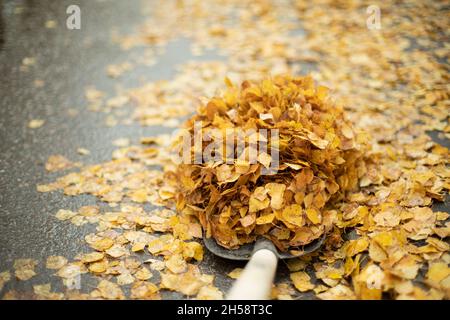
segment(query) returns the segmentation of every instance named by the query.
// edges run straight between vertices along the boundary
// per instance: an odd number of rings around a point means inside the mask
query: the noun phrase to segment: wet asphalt
[[[113,98],[118,83],[124,87],[135,87],[145,82],[171,78],[175,74],[174,66],[192,59],[221,59],[212,53],[208,56],[200,58],[190,56],[189,41],[182,39],[169,43],[165,53],[158,57],[158,63],[152,67],[140,66],[121,76],[120,80],[109,78],[104,71],[107,65],[129,61],[143,54],[143,47],[124,51],[111,41],[112,30],[124,34],[137,32],[145,17],[139,1],[92,1],[40,0],[0,1],[0,232],[0,271],[11,270],[14,260],[20,258],[34,258],[40,262],[36,270],[38,275],[26,282],[13,280],[6,284],[0,295],[12,289],[25,293],[24,298],[32,291],[32,285],[51,282],[55,291],[63,290],[61,280],[45,268],[45,259],[50,255],[62,255],[70,259],[79,253],[91,251],[84,241],[85,235],[94,231],[95,225],[77,226],[57,220],[53,215],[61,208],[77,210],[80,206],[99,203],[94,196],[67,197],[60,192],[42,193],[36,192],[36,185],[52,181],[62,173],[47,173],[43,167],[48,157],[53,154],[61,154],[74,161],[80,161],[85,164],[92,164],[110,160],[114,147],[111,142],[115,139],[126,137],[137,143],[141,137],[170,131],[162,127],[142,127],[138,124],[110,127],[104,126],[105,114],[87,111],[84,95],[86,87],[94,86]],[[207,253],[201,267],[204,272],[216,274],[216,286],[226,292],[232,281],[225,275],[236,267],[242,267],[243,263],[236,263],[217,258]],[[78,4],[81,9],[81,30],[67,30],[66,25],[66,8],[72,4]],[[88,292],[95,288],[97,280],[87,275],[83,275],[81,291]],[[46,123],[39,129],[31,129],[26,126],[31,119],[45,119]],[[33,57],[37,63],[24,71],[21,65],[25,57]],[[288,279],[287,268],[281,262],[278,274],[279,279]],[[165,292],[162,297],[170,299],[185,298],[177,293]],[[82,157],[76,150],[81,147],[90,150],[92,154]],[[45,26],[47,20],[55,20],[57,24],[52,30]],[[34,85],[35,80],[41,80],[45,83],[40,89]],[[68,115],[73,108],[79,113],[74,116]],[[440,204],[438,208],[448,210],[448,206]],[[311,295],[305,294],[298,297],[309,299]]]

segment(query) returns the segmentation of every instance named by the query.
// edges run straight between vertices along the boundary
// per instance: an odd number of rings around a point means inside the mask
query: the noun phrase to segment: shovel
[[[295,255],[285,252],[279,252],[274,245],[269,239],[260,236],[255,243],[244,245],[235,250],[226,249],[220,246],[212,237],[203,239],[207,249],[215,255],[226,259],[240,261],[249,261],[246,265],[242,273],[232,287],[226,298],[229,300],[264,300],[269,299],[273,280],[275,275],[278,259],[292,259],[313,252],[320,248],[325,239],[325,234],[322,237],[301,248],[301,252]]]

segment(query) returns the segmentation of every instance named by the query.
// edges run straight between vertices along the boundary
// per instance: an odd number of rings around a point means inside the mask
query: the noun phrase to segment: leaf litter
[[[91,111],[105,110],[109,126],[136,121],[145,126],[162,125],[173,128],[181,125],[181,118],[197,112],[186,126],[190,128],[193,119],[200,119],[209,124],[201,130],[216,127],[278,128],[281,134],[281,161],[276,176],[260,176],[259,171],[270,166],[269,157],[262,155],[254,165],[243,163],[178,167],[171,161],[166,137],[146,137],[140,145],[128,145],[121,141],[110,162],[85,166],[38,188],[39,192],[63,191],[65,195],[91,194],[110,205],[110,212],[93,207],[58,211],[57,218],[77,225],[96,224],[96,231],[84,238],[95,252],[80,255],[79,261],[68,262],[64,257],[49,257],[46,265],[69,286],[81,275],[89,272],[99,278],[98,286],[88,294],[72,290],[55,294],[48,284],[34,286],[34,293],[41,298],[118,299],[128,298],[120,286],[131,286],[131,299],[160,299],[160,291],[170,290],[201,299],[219,299],[224,296],[214,285],[214,275],[201,274],[198,264],[203,260],[202,228],[226,247],[232,248],[254,240],[258,234],[269,236],[281,251],[304,245],[326,232],[327,240],[319,251],[288,263],[291,282],[274,284],[273,298],[289,299],[301,292],[311,292],[321,299],[380,299],[386,296],[397,299],[448,299],[450,294],[449,251],[448,237],[450,228],[448,214],[430,210],[433,203],[444,201],[449,189],[448,149],[430,139],[425,132],[435,130],[448,140],[448,45],[442,40],[448,33],[448,20],[434,18],[446,5],[439,1],[429,7],[415,0],[409,6],[395,5],[388,0],[381,5],[383,28],[372,32],[366,28],[364,2],[320,0],[321,7],[305,1],[295,1],[294,6],[280,6],[268,1],[256,1],[251,10],[239,1],[201,3],[193,7],[167,1],[157,7],[139,35],[114,38],[125,51],[137,45],[163,48],[169,41],[183,34],[192,40],[192,54],[199,55],[211,47],[227,55],[227,61],[195,61],[181,65],[172,81],[150,82],[105,100],[105,94],[93,87],[87,89],[86,96]],[[16,279],[25,280],[34,276],[37,262],[31,259],[18,259],[13,266]],[[52,156],[46,164],[47,171],[58,171],[79,166],[60,156]],[[131,63],[108,67],[108,75],[115,77],[130,69]],[[275,74],[298,74],[304,64],[316,65],[308,78]],[[133,258],[135,252],[144,252],[149,269]],[[118,111],[130,102],[133,113],[124,119]],[[301,19],[306,36],[291,34],[299,27],[295,19]],[[1,272],[1,286],[10,281],[10,272]],[[230,11],[239,13],[234,24],[228,24]],[[152,283],[154,273],[160,274],[160,284]],[[17,293],[9,290],[3,298],[15,298]],[[155,209],[143,210],[146,203],[153,204]],[[348,239],[347,230],[352,230],[356,238]],[[240,272],[235,269],[229,276],[235,278]],[[425,26],[434,25],[432,34]]]

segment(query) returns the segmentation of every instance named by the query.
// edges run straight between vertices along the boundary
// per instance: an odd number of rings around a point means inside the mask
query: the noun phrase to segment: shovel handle
[[[278,258],[273,251],[266,249],[260,249],[254,253],[240,276],[233,285],[227,297],[227,300],[265,300],[270,298],[270,293],[277,265]]]

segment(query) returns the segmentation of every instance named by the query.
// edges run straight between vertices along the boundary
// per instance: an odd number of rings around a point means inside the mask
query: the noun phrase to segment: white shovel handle
[[[271,250],[265,249],[260,249],[254,253],[240,276],[233,285],[227,297],[228,300],[264,300],[269,299],[273,281],[276,270],[278,258]]]

